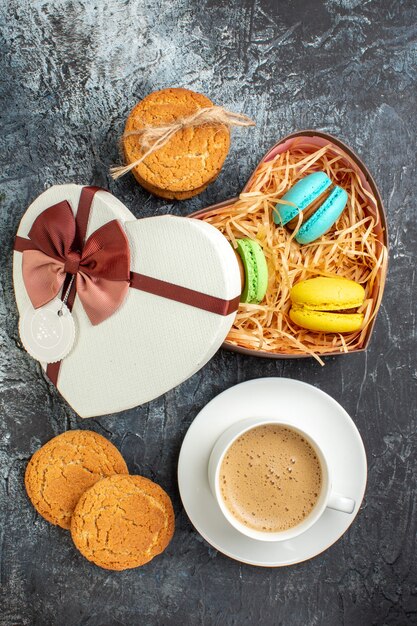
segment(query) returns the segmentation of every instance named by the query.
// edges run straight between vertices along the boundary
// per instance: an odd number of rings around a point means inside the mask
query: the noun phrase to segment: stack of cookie
[[[162,488],[147,478],[130,475],[123,457],[114,445],[97,433],[85,430],[67,431],[51,440],[34,454],[27,467],[25,477],[26,491],[36,510],[48,521],[70,531],[75,545],[86,558],[102,568],[113,570],[125,570],[143,565],[165,550],[173,536],[175,519],[171,500]]]
[[[208,185],[216,179],[222,168],[230,147],[230,129],[224,125],[204,124],[200,126],[184,128],[175,133],[168,142],[133,168],[132,173],[141,186],[154,195],[167,199],[184,200],[192,197],[204,191]],[[140,131],[150,126],[156,127],[172,124],[205,108],[214,106],[212,101],[204,95],[182,88],[169,88],[151,93],[138,103],[131,112],[128,117],[122,142],[125,162],[129,165],[137,162],[144,154]]]

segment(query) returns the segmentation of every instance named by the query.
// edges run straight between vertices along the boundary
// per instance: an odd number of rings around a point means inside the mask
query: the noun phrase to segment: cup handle
[[[355,501],[349,498],[343,496],[334,492],[333,491],[330,495],[327,505],[327,507],[336,510],[349,514],[353,513],[355,506]]]

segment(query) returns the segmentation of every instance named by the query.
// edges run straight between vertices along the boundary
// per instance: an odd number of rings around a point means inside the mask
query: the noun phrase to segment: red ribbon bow
[[[68,283],[68,275],[75,276],[75,289],[86,313],[93,325],[97,325],[112,315],[122,303],[129,289],[130,273],[130,255],[127,237],[117,220],[112,220],[99,228],[83,243],[84,236],[67,201],[63,201],[46,209],[35,220],[29,233],[30,240],[20,238],[20,248],[23,253],[22,268],[23,278],[28,295],[34,307],[39,308],[50,301],[59,294],[64,284]]]

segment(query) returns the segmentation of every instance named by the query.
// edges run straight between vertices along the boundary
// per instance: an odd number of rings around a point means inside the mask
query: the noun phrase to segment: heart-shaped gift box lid
[[[231,327],[236,313],[218,314],[131,287],[121,305],[109,318],[97,325],[92,325],[79,299],[75,298],[72,311],[76,327],[76,340],[69,354],[61,361],[56,387],[81,417],[92,417],[128,409],[154,399],[184,381],[204,365],[220,347]],[[198,220],[168,215],[137,220],[125,206],[107,191],[101,190],[95,193],[91,206],[86,238],[107,222],[116,219],[125,231],[129,243],[131,271],[227,301],[236,300],[240,293],[240,274],[233,250],[224,236],[215,228]],[[82,187],[74,184],[52,187],[39,196],[28,208],[21,221],[17,235],[26,239],[34,221],[45,209],[66,200],[76,215]],[[22,269],[22,252],[14,251],[13,276],[16,299],[20,315],[32,306],[23,280]]]

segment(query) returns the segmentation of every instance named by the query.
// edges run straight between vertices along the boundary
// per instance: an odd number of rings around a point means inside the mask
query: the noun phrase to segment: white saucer
[[[298,563],[316,556],[336,542],[350,526],[358,512],[364,495],[367,477],[366,455],[361,437],[354,423],[344,409],[330,396],[313,386],[299,381],[283,378],[263,378],[242,383],[227,390],[216,397],[203,408],[192,423],[184,439],[180,453],[178,469],[179,490],[184,507],[192,523],[205,540],[222,553],[241,562],[264,567],[278,567]],[[249,417],[260,417],[289,418],[302,428],[308,424],[309,431],[323,450],[328,460],[334,491],[355,500],[356,505],[352,515],[327,509],[315,525],[294,539],[281,542],[261,542],[246,537],[233,528],[224,517],[209,487],[207,473],[208,460],[214,443],[223,431],[235,422]]]

